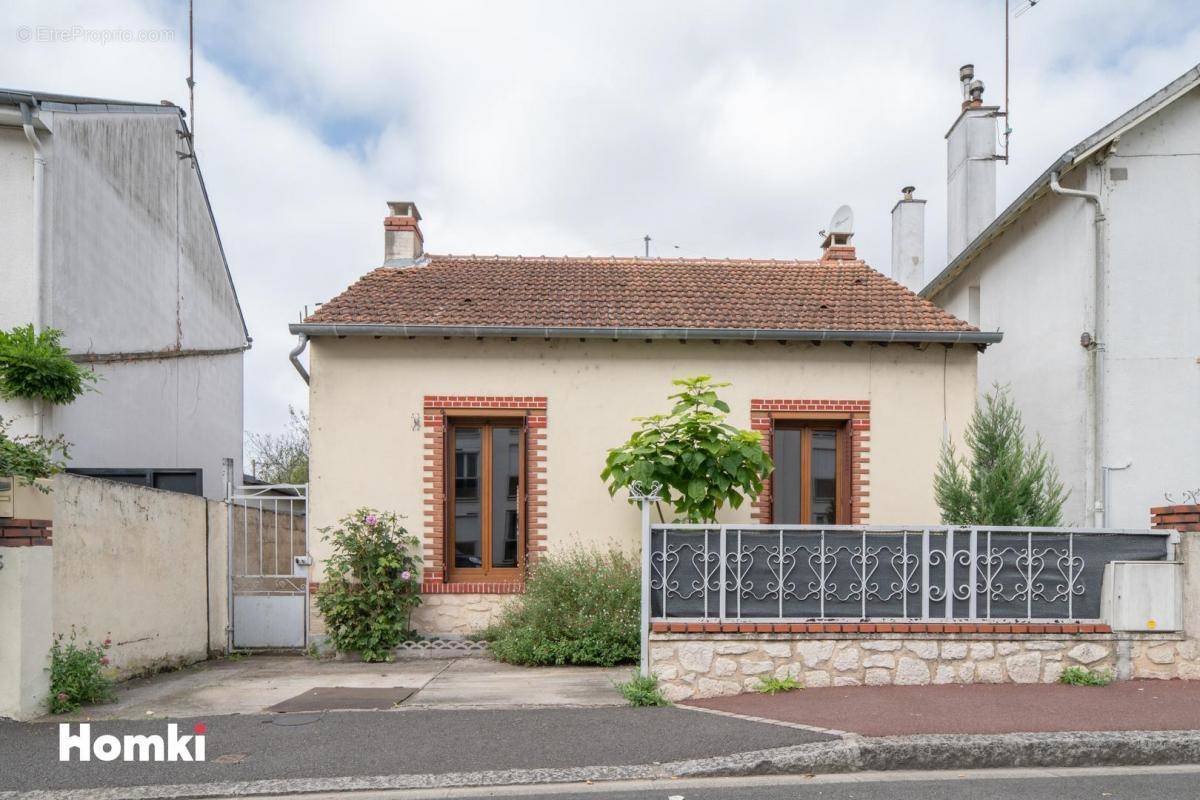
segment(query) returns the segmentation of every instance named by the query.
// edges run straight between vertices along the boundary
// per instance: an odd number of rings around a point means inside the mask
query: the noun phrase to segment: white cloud
[[[247,358],[247,428],[280,428],[287,403],[303,404],[304,390],[285,359],[292,340],[285,330],[303,305],[327,299],[380,260],[385,199],[414,199],[421,205],[428,247],[435,252],[638,253],[648,231],[658,255],[812,257],[832,210],[845,201],[856,209],[859,252],[886,272],[890,210],[902,185],[913,183],[928,202],[929,275],[944,263],[944,134],[957,112],[957,66],[973,60],[993,102],[1002,100],[1003,19],[999,3],[559,3],[555,2],[198,3],[198,150],[256,347]],[[1185,3],[1065,1],[1039,4],[1012,23],[1013,164],[998,169],[1001,208],[1066,148],[1191,66],[1200,47],[1200,13]],[[16,87],[154,100],[186,100],[186,7],[126,0],[100,7],[83,2],[9,4],[0,14],[0,38],[26,24],[175,29],[175,41],[160,44],[0,46],[0,82]]]

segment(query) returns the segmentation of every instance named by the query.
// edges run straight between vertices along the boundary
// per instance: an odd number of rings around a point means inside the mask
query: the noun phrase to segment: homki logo
[[[77,734],[71,734],[71,724],[59,724],[59,761],[70,761],[74,751],[79,761],[90,761],[94,755],[96,760],[107,762],[121,760],[128,762],[205,762],[205,742],[206,724],[197,722],[193,727],[193,734],[180,736],[178,724],[167,724],[167,735],[127,735],[119,736],[104,734],[92,739],[90,724],[81,723]]]

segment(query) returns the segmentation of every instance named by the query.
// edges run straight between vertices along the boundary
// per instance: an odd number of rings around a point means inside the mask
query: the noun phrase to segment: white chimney
[[[892,209],[892,240],[891,277],[914,292],[918,292],[924,287],[924,270],[925,200],[913,198],[915,187],[907,186],[902,189],[902,197]]]
[[[951,261],[994,220],[996,213],[996,122],[998,106],[984,106],[982,99],[984,84],[974,78],[973,65],[965,65],[960,69],[963,97],[961,113],[946,136],[948,157],[947,256]]]
[[[423,255],[423,237],[419,225],[421,217],[415,203],[407,201],[388,201],[389,215],[384,219],[385,241],[385,266],[408,266]]]

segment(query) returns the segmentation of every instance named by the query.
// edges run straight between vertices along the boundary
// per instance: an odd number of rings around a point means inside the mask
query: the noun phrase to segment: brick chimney
[[[389,214],[384,220],[385,242],[385,266],[410,266],[423,255],[423,237],[419,225],[421,216],[414,202],[406,201],[388,201]]]
[[[924,286],[924,270],[925,200],[914,198],[915,187],[907,186],[902,189],[902,197],[892,209],[891,267],[892,279],[918,293]]]
[[[853,237],[853,212],[849,206],[842,205],[834,213],[828,231],[820,231],[823,237],[821,260],[856,260],[856,255],[855,247],[850,243]]]
[[[960,114],[946,136],[948,161],[947,178],[947,258],[952,260],[992,222],[996,215],[996,123],[998,107],[983,105],[984,84],[974,77],[974,66],[969,64],[961,67],[959,76],[963,94]]]

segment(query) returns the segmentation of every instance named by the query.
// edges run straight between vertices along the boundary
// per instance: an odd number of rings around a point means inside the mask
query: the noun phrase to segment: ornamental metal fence
[[[643,574],[648,577],[650,619],[811,621],[842,620],[1096,621],[1100,618],[1101,582],[1105,564],[1111,561],[1161,561],[1175,558],[1171,531],[1103,529],[932,526],[928,527],[650,524],[643,516],[648,544],[643,559]]]

